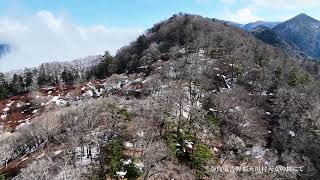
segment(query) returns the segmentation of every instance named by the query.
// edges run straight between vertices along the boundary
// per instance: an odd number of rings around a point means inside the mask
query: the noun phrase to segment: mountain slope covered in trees
[[[317,59],[320,58],[320,21],[317,20],[307,15],[302,13],[289,20],[282,23],[273,28],[273,32],[274,31],[281,36],[286,40],[289,42],[293,43],[301,49],[308,55],[312,57]]]
[[[85,70],[91,75],[83,81],[71,81],[74,74],[79,74],[79,68],[71,73],[61,70],[63,66],[42,66],[36,70],[44,74],[33,78],[42,89],[29,90],[31,94],[21,94],[32,99],[23,105],[21,96],[14,96],[0,104],[3,122],[8,123],[10,117],[17,117],[22,108],[33,106],[31,119],[14,127],[11,133],[6,132],[1,135],[0,146],[1,174],[18,179],[103,179],[108,178],[151,179],[315,179],[320,176],[319,157],[320,145],[319,98],[319,64],[311,61],[303,61],[282,49],[266,44],[251,34],[228,25],[223,21],[187,14],[177,14],[166,20],[155,25],[129,45],[120,49],[114,58],[106,53],[94,66],[90,66]],[[298,171],[274,171],[266,173],[242,171],[229,173],[221,171],[221,167],[249,166],[267,166],[268,168],[301,167]],[[20,81],[26,84],[26,76],[19,77],[17,73],[10,83],[12,87],[19,87]],[[74,86],[62,93],[61,85]]]
[[[243,26],[245,27],[242,27],[246,30],[250,31],[259,26],[263,26],[271,29],[278,25],[279,24],[281,23],[279,22],[273,22],[261,21],[257,21],[255,22],[249,23]]]
[[[309,56],[293,43],[287,41],[271,29],[264,26],[257,26],[257,27],[251,30],[250,33],[254,35],[255,37],[259,39],[265,43],[269,44],[277,48],[279,48],[283,50],[284,52],[296,57],[297,58],[302,59],[306,59],[311,57]]]

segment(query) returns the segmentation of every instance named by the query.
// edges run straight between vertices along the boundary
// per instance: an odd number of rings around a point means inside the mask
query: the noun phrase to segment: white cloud
[[[231,5],[229,4],[234,4],[236,0],[220,0],[221,3],[227,4]]]
[[[263,7],[281,8],[297,8],[308,7],[312,7],[320,4],[320,1],[318,0],[267,0],[269,1],[263,0],[248,0],[254,3],[258,6]]]
[[[196,3],[205,4],[212,3],[212,0],[195,0]]]
[[[227,12],[224,17],[224,19],[235,22],[239,23],[243,23],[254,22],[259,20],[263,20],[263,18],[260,18],[254,15],[254,11],[251,9],[247,8],[243,8],[238,10],[234,13]]]
[[[103,25],[85,26],[80,26],[68,21],[63,16],[56,16],[48,11],[44,10],[27,17],[14,18],[10,17],[0,17],[0,41],[8,42],[12,47],[12,52],[0,59],[0,71],[6,71],[19,68],[35,66],[43,62],[72,60],[76,58],[84,57],[90,55],[94,55],[101,54],[107,50],[114,54],[119,48],[134,40],[143,31],[138,28],[129,28],[107,27]]]
[[[318,6],[320,5],[320,1],[318,0],[219,0],[223,3],[232,3],[245,4],[252,7],[252,6],[262,8],[281,9],[292,9],[307,8],[311,7]]]

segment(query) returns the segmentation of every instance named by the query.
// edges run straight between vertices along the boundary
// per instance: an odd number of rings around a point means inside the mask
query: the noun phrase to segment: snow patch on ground
[[[1,119],[3,120],[7,118],[7,115],[5,114],[3,115],[1,115]]]
[[[62,150],[57,150],[59,151],[55,151],[54,154],[57,155],[61,154],[62,152]]]
[[[296,136],[295,132],[291,131],[289,131],[289,135],[292,137],[295,137]]]
[[[127,171],[117,171],[116,174],[121,177],[124,177],[127,173]]]
[[[256,158],[258,159],[263,157],[265,155],[266,151],[267,150],[265,150],[260,146],[254,146],[252,149],[252,155]]]
[[[129,142],[124,142],[124,146],[128,148],[132,148],[133,146],[133,144]]]
[[[11,109],[7,107],[2,110],[5,112],[7,112]]]

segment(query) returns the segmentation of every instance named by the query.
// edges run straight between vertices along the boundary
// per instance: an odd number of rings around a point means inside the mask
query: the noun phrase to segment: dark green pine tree
[[[33,73],[31,69],[25,69],[24,74],[25,78],[25,82],[26,88],[31,87],[33,83]]]
[[[99,79],[103,79],[111,75],[113,71],[112,68],[111,63],[112,65],[113,58],[108,51],[106,51],[104,56],[103,57],[102,61],[98,64],[96,69],[95,72],[95,77]]]
[[[47,73],[46,68],[44,64],[40,65],[37,81],[37,84],[40,86],[50,85],[54,85],[58,83],[56,83],[57,81],[57,77],[56,79],[51,75]]]
[[[73,74],[71,74],[73,73],[67,70],[65,68],[63,72],[62,71],[61,77],[64,83],[65,82],[68,86],[69,84],[69,86],[74,84],[75,78]]]
[[[10,92],[8,84],[5,79],[5,77],[3,73],[0,73],[0,99],[4,99],[8,97]]]
[[[11,84],[11,88],[12,92],[14,95],[23,93],[24,91],[25,93],[26,87],[25,85],[22,77],[16,74],[14,74],[13,79]]]

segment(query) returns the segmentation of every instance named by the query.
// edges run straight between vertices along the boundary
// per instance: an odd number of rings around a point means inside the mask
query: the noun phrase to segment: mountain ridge
[[[308,55],[312,57],[317,59],[320,58],[320,21],[317,20],[303,13],[300,14],[276,26],[272,29],[274,31],[283,38],[287,41],[292,43],[294,44],[302,50]]]
[[[67,179],[112,179],[121,176],[130,179],[228,179],[271,179],[278,177],[285,179],[315,179],[320,175],[319,165],[320,137],[315,134],[319,128],[318,120],[319,104],[319,81],[316,76],[300,66],[297,59],[258,39],[248,32],[228,25],[222,21],[189,14],[178,14],[153,26],[129,45],[120,49],[115,57],[105,54],[102,58],[98,68],[88,69],[90,76],[97,69],[103,78],[89,76],[82,81],[76,77],[79,72],[79,68],[69,71],[63,64],[53,63],[43,64],[36,76],[31,72],[14,76],[12,82],[3,84],[23,94],[0,101],[1,117],[13,132],[0,138],[0,154],[5,160],[9,159],[8,168],[0,168],[0,172],[14,169],[15,179],[42,179],[45,171],[46,179],[59,179],[66,169],[72,178]],[[272,168],[282,166],[303,167],[303,171],[288,173],[274,171],[267,173],[255,172],[245,173],[236,171],[228,174],[217,171],[216,166],[224,163],[235,168],[244,163],[247,167],[263,166]],[[24,79],[28,79],[32,92],[25,93]],[[0,161],[0,165],[7,165],[5,161]],[[261,27],[262,31],[269,28]],[[46,169],[40,171],[43,165]]]

